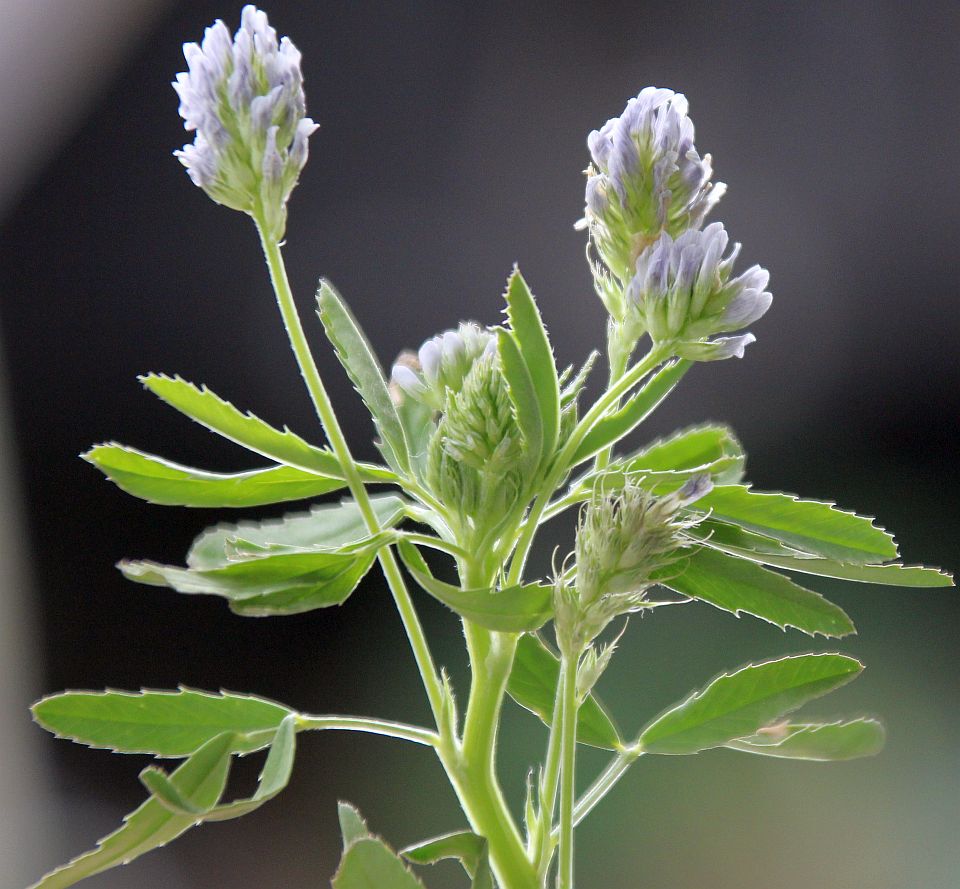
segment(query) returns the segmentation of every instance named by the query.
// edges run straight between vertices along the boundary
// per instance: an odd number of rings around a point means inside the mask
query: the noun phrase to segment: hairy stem
[[[608,389],[625,373],[630,355],[619,342],[614,329],[608,328],[607,350],[609,370]],[[594,470],[600,470],[606,467],[609,463],[613,447],[612,444],[598,453],[595,458],[594,465]],[[619,398],[614,404],[614,410],[619,406]]]
[[[381,531],[378,520],[309,348],[292,294],[278,241],[266,234],[264,225],[257,219],[262,246],[283,321],[303,378],[330,444],[341,466],[348,486],[357,504],[369,532],[375,534]],[[386,546],[379,551],[378,558],[404,625],[429,701],[434,718],[440,727],[443,704],[442,688],[427,642],[392,549]]]
[[[574,806],[577,716],[578,706],[576,688],[577,679],[578,657],[564,654],[562,658],[562,693],[560,795],[559,828],[559,863],[557,881],[558,889],[574,889]]]

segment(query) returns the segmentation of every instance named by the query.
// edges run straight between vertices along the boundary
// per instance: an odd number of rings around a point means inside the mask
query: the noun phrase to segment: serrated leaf
[[[486,628],[502,632],[518,633],[540,628],[552,615],[552,588],[536,584],[518,585],[499,590],[489,588],[465,590],[435,578],[418,550],[411,543],[401,540],[397,546],[402,559],[413,577],[424,590],[461,616]]]
[[[753,735],[774,720],[847,683],[864,669],[856,659],[837,654],[809,654],[788,657],[763,663],[749,665],[733,673],[721,675],[700,692],[694,694],[650,723],[640,735],[639,742],[646,753],[667,754],[690,754],[727,744],[731,741]]]
[[[236,542],[241,541],[252,548],[305,551],[320,549],[331,551],[343,549],[370,539],[364,518],[356,502],[349,498],[337,503],[314,506],[307,512],[291,513],[279,519],[270,519],[258,522],[248,521],[235,524],[221,523],[206,530],[197,537],[187,555],[187,565],[192,568],[212,568],[225,566],[237,557]],[[396,495],[386,494],[371,497],[370,501],[380,529],[388,529],[397,525],[404,516],[406,501]]]
[[[642,423],[671,392],[692,365],[691,361],[677,360],[664,366],[639,389],[633,396],[629,397],[620,409],[600,419],[586,435],[575,453],[570,465],[574,466],[593,456],[605,448],[614,444]]]
[[[787,723],[770,726],[755,735],[728,742],[725,746],[743,752],[779,758],[813,761],[843,761],[876,755],[885,744],[885,731],[882,723],[874,719],[861,718],[855,720],[821,724],[793,724]]]
[[[523,358],[520,348],[512,334],[501,328],[498,332],[498,351],[501,365],[513,407],[532,465],[538,468],[545,454],[544,422],[532,376]]]
[[[855,632],[855,627],[844,611],[815,592],[805,589],[784,576],[764,569],[754,562],[738,558],[710,548],[700,548],[687,559],[668,570],[674,575],[660,581],[663,585],[681,594],[700,600],[737,615],[743,611],[782,628],[793,627],[811,635],[820,634],[830,637],[841,637]]]
[[[409,449],[401,422],[387,386],[382,370],[370,344],[360,326],[341,297],[327,281],[321,280],[317,295],[319,315],[327,335],[340,361],[371,414],[382,441],[381,451],[396,471],[410,470]]]
[[[184,797],[168,775],[154,767],[149,767],[141,773],[140,779],[164,806],[175,814],[192,815],[202,822],[224,821],[241,817],[255,810],[279,794],[289,783],[295,756],[295,716],[291,714],[282,720],[274,733],[267,757],[258,779],[257,789],[251,797],[220,805],[205,805],[199,801]]]
[[[235,732],[234,753],[248,753],[265,747],[271,743],[279,725],[292,711],[283,705],[257,697],[224,692],[217,694],[182,688],[176,691],[106,692],[70,691],[44,698],[33,705],[32,712],[37,723],[57,736],[93,747],[125,753],[146,753],[164,757],[186,757],[215,737],[226,732]]]
[[[715,484],[729,484],[739,482],[745,463],[745,455],[741,445],[729,427],[713,424],[707,424],[681,430],[668,437],[653,442],[626,459],[621,464],[625,471],[644,475],[673,474],[687,478],[689,474],[707,472],[712,476]]]
[[[513,668],[506,689],[516,703],[538,716],[547,725],[551,724],[561,670],[560,661],[536,634],[522,636],[517,647]],[[589,694],[578,711],[577,742],[611,751],[623,746],[622,739],[614,723],[595,695]]]
[[[766,536],[775,538],[800,551],[839,561],[860,564],[877,564],[897,559],[898,553],[891,534],[873,524],[872,519],[840,510],[832,503],[800,499],[788,494],[755,492],[745,485],[717,486],[690,508],[701,513],[709,512],[712,519],[734,524]]]
[[[96,848],[46,875],[29,889],[65,889],[89,877],[130,861],[173,840],[198,822],[195,815],[175,815],[152,797],[124,819],[123,827],[99,841]],[[224,791],[229,766],[231,743],[230,732],[213,739],[194,753],[170,775],[170,780],[178,793],[202,805],[212,806]]]
[[[810,556],[786,546],[779,541],[746,530],[736,526],[708,520],[687,531],[705,545],[737,557],[796,572],[858,582],[917,588],[937,588],[953,586],[952,576],[938,569],[919,566],[906,566],[896,563],[881,565],[858,565]]]
[[[365,821],[356,807],[346,801],[339,801],[338,806],[338,818],[342,836],[344,853],[355,841],[372,837]]]
[[[189,467],[118,444],[97,445],[82,456],[125,492],[155,504],[194,507],[248,507],[317,497],[345,487],[346,482],[341,479],[322,476],[290,466],[276,466],[236,473],[216,473]]]
[[[397,855],[378,839],[372,837],[358,840],[351,844],[344,854],[337,872],[332,881],[333,889],[424,889],[423,885],[408,869]]]
[[[510,327],[530,375],[536,395],[541,419],[544,454],[552,454],[556,447],[560,421],[560,389],[553,352],[535,300],[519,270],[515,268],[507,283],[505,296]]]
[[[372,566],[375,557],[373,553],[356,555],[322,552],[294,552],[241,561],[217,568],[182,568],[145,561],[137,562],[121,562],[118,567],[127,578],[143,584],[170,587],[182,593],[217,595],[229,599],[231,611],[246,616],[270,616],[294,614],[343,603]]]
[[[459,831],[427,840],[401,850],[400,855],[419,865],[431,865],[446,859],[456,859],[460,861],[465,870],[472,880],[471,889],[494,889],[493,879],[490,866],[486,840],[470,831]]]

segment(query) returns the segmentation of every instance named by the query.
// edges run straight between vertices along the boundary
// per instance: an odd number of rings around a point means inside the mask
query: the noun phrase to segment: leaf
[[[839,510],[831,503],[799,499],[787,494],[754,492],[747,486],[732,485],[716,487],[692,506],[695,511],[706,512],[715,520],[731,523],[781,541],[801,551],[844,562],[859,564],[878,564],[897,558],[898,552],[891,535],[873,524],[872,519]]]
[[[780,758],[814,761],[843,761],[876,755],[883,747],[885,740],[885,731],[882,723],[874,719],[861,718],[849,721],[820,724],[782,724],[770,726],[751,736],[728,742],[725,746],[739,751]]]
[[[341,479],[322,476],[293,467],[280,466],[229,474],[210,472],[185,466],[118,444],[97,445],[81,456],[95,466],[125,492],[155,504],[196,507],[248,507],[316,497],[344,487],[346,483]]]
[[[472,878],[471,889],[495,889],[490,866],[486,840],[470,831],[466,830],[440,836],[408,847],[400,852],[402,856],[418,865],[432,865],[442,860],[454,858],[459,860],[467,873]]]
[[[194,542],[187,556],[187,565],[193,568],[211,568],[224,566],[236,558],[236,544],[240,540],[250,548],[261,547],[266,550],[283,548],[300,551],[317,550],[334,551],[369,540],[370,535],[359,507],[353,499],[345,499],[337,503],[314,506],[307,512],[291,513],[279,519],[233,524],[219,524],[204,531]],[[370,501],[380,529],[392,528],[403,519],[407,501],[393,494],[371,496]]]
[[[166,844],[183,833],[197,822],[196,815],[175,815],[152,796],[126,818],[118,830],[101,840],[96,848],[48,874],[29,889],[63,889],[118,865],[128,863],[143,854]],[[168,777],[176,792],[200,805],[211,806],[217,802],[225,787],[232,743],[231,733],[225,733],[212,739],[188,758]]]
[[[200,388],[180,378],[157,374],[147,374],[139,378],[145,387],[174,408],[209,429],[246,448],[276,461],[307,471],[334,478],[342,474],[339,462],[331,451],[311,445],[288,429],[278,430],[252,414],[242,412],[204,386]]]
[[[863,670],[862,664],[852,658],[833,653],[799,655],[747,666],[731,674],[721,675],[705,688],[661,715],[644,729],[638,740],[645,752],[659,754],[691,754],[752,735],[776,719],[852,680]]]
[[[351,555],[326,552],[295,552],[287,554],[272,555],[235,562],[219,568],[182,568],[145,561],[119,563],[119,568],[127,578],[148,585],[171,587],[181,593],[218,595],[230,600],[230,609],[244,616],[268,616],[293,614],[343,603],[372,566],[374,554]]]
[[[560,416],[560,387],[553,352],[535,300],[519,270],[515,267],[508,281],[505,295],[507,306],[506,311],[513,336],[528,370],[535,390],[542,426],[543,454],[552,455],[557,445]]]
[[[366,823],[358,809],[348,802],[340,801],[338,805],[338,818],[342,835],[344,852],[357,840],[369,838],[371,835]]]
[[[855,632],[855,627],[843,610],[816,593],[800,586],[782,575],[767,570],[754,563],[708,548],[700,548],[687,559],[679,573],[660,581],[663,585],[681,594],[704,601],[736,615],[744,611],[784,629],[790,626],[812,635],[817,633],[830,637],[841,637]]]
[[[398,471],[410,469],[409,449],[403,429],[380,366],[370,344],[358,323],[345,303],[329,282],[321,280],[317,295],[318,311],[328,338],[332,344],[340,361],[371,414],[382,441],[381,450],[388,462]]]
[[[516,417],[533,465],[538,468],[546,453],[546,447],[544,423],[533,379],[514,338],[508,331],[500,329],[498,333],[498,351],[504,375],[507,381],[509,393]]]
[[[372,837],[356,840],[346,849],[337,872],[332,881],[332,889],[424,889],[423,884],[410,872],[397,855],[378,839]]]
[[[664,366],[636,393],[617,411],[600,419],[586,435],[569,464],[573,467],[620,440],[645,420],[670,393],[693,363],[685,360],[678,360]]]
[[[223,732],[235,732],[234,753],[249,753],[269,745],[281,721],[292,712],[288,707],[261,698],[225,692],[217,694],[181,688],[177,691],[105,692],[70,691],[40,699],[32,708],[34,718],[42,727],[56,735],[92,747],[126,753],[147,753],[163,757],[187,756]]]
[[[743,472],[745,457],[742,447],[728,426],[708,424],[682,430],[667,438],[657,440],[623,461],[622,466],[628,472],[656,476],[660,474],[675,474],[681,482],[693,474],[706,472],[712,476],[715,484],[729,484],[739,482]]]
[[[559,660],[536,634],[520,637],[512,671],[508,681],[507,691],[517,704],[535,714],[547,725],[551,724],[561,668]],[[610,750],[620,749],[623,745],[622,739],[615,725],[595,695],[591,694],[583,701],[578,713],[577,741],[587,745]]]
[[[275,732],[264,766],[259,775],[257,789],[251,797],[220,805],[206,806],[194,800],[184,798],[172,781],[164,772],[154,767],[149,767],[141,772],[140,779],[161,803],[175,814],[193,815],[203,822],[231,820],[250,813],[279,794],[289,783],[295,756],[295,714],[290,714],[282,720]]]
[[[687,532],[707,546],[740,558],[797,572],[858,582],[920,588],[948,587],[954,585],[951,575],[938,569],[919,566],[904,566],[898,563],[879,565],[858,565],[813,557],[792,549],[777,541],[735,526],[707,520]]]
[[[400,540],[397,545],[399,552],[412,576],[424,590],[463,617],[486,628],[502,632],[518,633],[539,628],[552,616],[552,588],[535,584],[511,586],[501,590],[483,589],[464,590],[459,587],[437,580],[433,575],[419,551],[409,542]]]

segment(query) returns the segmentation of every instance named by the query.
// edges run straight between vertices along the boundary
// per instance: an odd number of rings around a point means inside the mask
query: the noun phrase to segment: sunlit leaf
[[[395,853],[379,839],[368,837],[351,843],[344,854],[337,872],[332,881],[332,889],[424,889],[423,885],[409,870]]]
[[[877,755],[885,743],[885,730],[879,721],[867,717],[853,720],[821,724],[795,724],[786,722],[766,727],[757,734],[729,742],[725,746],[739,751],[780,758],[814,761],[842,761]]]
[[[451,859],[459,860],[467,873],[472,878],[471,889],[495,889],[490,866],[486,840],[470,831],[459,831],[430,839],[401,850],[401,855],[417,865],[432,865],[442,860]]]

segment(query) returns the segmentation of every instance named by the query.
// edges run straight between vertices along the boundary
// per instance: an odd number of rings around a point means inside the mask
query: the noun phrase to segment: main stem
[[[256,219],[266,261],[282,318],[302,375],[332,449],[340,464],[349,489],[357,504],[369,532],[374,535],[381,530],[378,520],[309,348],[295,304],[278,242],[265,234],[265,227]],[[378,557],[408,637],[436,722],[440,727],[443,704],[443,692],[427,642],[392,549],[385,547],[380,549]]]
[[[574,889],[574,817],[577,703],[576,692],[578,657],[564,654],[562,660],[562,696],[560,799],[559,828],[559,862],[557,883],[558,889]]]

